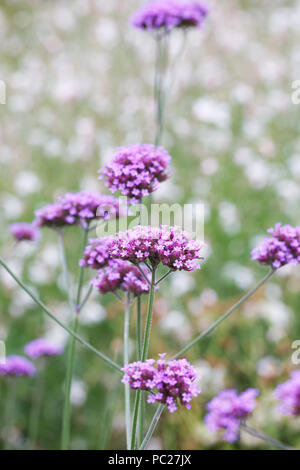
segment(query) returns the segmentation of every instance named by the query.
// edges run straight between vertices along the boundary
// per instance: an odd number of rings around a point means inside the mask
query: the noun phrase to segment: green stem
[[[5,410],[5,416],[4,420],[5,426],[5,436],[4,434],[5,444],[4,449],[7,450],[10,448],[10,443],[9,439],[10,435],[11,427],[14,421],[14,417],[16,405],[17,382],[18,378],[13,378],[12,380],[8,380],[7,385],[7,400]]]
[[[164,84],[166,69],[166,65],[167,51],[166,47],[167,43],[167,37],[165,33],[159,33],[156,37],[156,49],[155,72],[154,95],[156,106],[156,125],[155,146],[160,145],[161,140],[163,131],[164,123],[165,96]]]
[[[130,315],[130,298],[128,294],[126,303],[124,319],[124,335],[123,350],[123,354],[124,366],[129,365],[129,337]],[[131,422],[130,399],[130,384],[126,382],[125,387],[125,407],[126,429],[126,433],[127,449],[131,448],[130,447]]]
[[[152,274],[150,291],[149,295],[148,308],[147,313],[145,330],[143,346],[141,359],[143,363],[147,358],[149,346],[150,335],[152,322],[153,308],[155,289],[155,274],[156,270],[153,268]]]
[[[247,293],[223,315],[207,329],[199,335],[172,358],[173,360],[178,358],[187,351],[198,342],[206,337],[213,331],[226,319],[257,291],[270,277],[274,274],[275,270],[271,269],[267,275],[253,288]]]
[[[118,400],[120,389],[118,386],[120,384],[115,384],[114,388],[108,392],[108,395],[106,401],[107,405],[103,414],[102,424],[99,439],[99,443],[96,447],[101,450],[106,450],[108,441],[110,436],[111,429],[113,418],[116,408],[116,403],[118,403]]]
[[[144,439],[140,447],[139,446],[139,450],[144,450],[152,436],[155,430],[165,406],[164,404],[160,404],[157,409],[155,413],[151,423]]]
[[[150,294],[149,292],[148,307],[146,321],[145,329],[143,346],[141,360],[143,363],[147,358],[148,353],[150,336],[152,320],[153,312],[153,308],[155,289],[155,274],[156,270],[153,268],[151,281]],[[133,415],[132,429],[131,442],[131,449],[135,449],[136,433],[137,429],[138,415],[140,407],[141,397],[141,391],[137,389]]]
[[[70,308],[73,313],[74,309],[73,291],[72,287],[69,272],[67,265],[66,253],[64,243],[64,235],[62,230],[58,230],[57,232],[59,241],[59,245],[60,249],[62,266],[63,274],[65,285],[65,289],[68,299]]]
[[[28,442],[30,449],[34,449],[38,435],[39,425],[41,410],[42,401],[44,386],[44,372],[41,368],[38,372],[36,380],[35,388],[32,401],[31,408],[29,423]]]
[[[85,267],[81,266],[79,272],[79,278],[77,291],[76,302],[76,309],[78,313],[79,308],[80,310],[82,287],[83,287],[84,273],[84,268]],[[88,230],[84,230],[83,235],[82,246],[81,253],[83,253],[87,243],[88,234]]]
[[[70,342],[66,376],[65,397],[62,432],[62,444],[61,446],[62,450],[68,450],[70,442],[71,422],[71,403],[70,399],[72,382],[74,372],[75,358],[76,342],[74,337],[72,337]],[[76,298],[76,306],[71,312],[75,317],[73,330],[77,334],[79,324],[78,321],[78,314],[81,302],[81,295],[84,277],[84,267],[80,266]],[[63,241],[61,247],[63,255],[65,275],[67,279],[69,278]],[[83,254],[87,241],[88,231],[84,229],[81,252]]]
[[[137,328],[136,332],[137,336],[137,360],[141,360],[142,354],[142,315],[141,308],[142,304],[141,300],[141,296],[140,295],[137,299]],[[142,396],[139,404],[138,415],[138,420],[137,439],[138,447],[140,446],[143,439],[144,418],[143,414],[143,399],[142,401],[143,396]],[[137,390],[136,394],[136,396],[138,392]],[[136,398],[137,400],[137,395]]]
[[[67,366],[67,371],[65,389],[65,399],[63,417],[62,435],[61,450],[68,450],[70,441],[70,434],[71,412],[71,405],[70,398],[75,359],[75,339],[76,338],[72,337],[69,347],[68,361]],[[76,315],[74,321],[74,332],[77,333],[78,327],[78,315]]]
[[[142,355],[142,324],[141,301],[141,297],[140,295],[137,299],[137,323],[136,336],[137,356],[137,360],[140,360]]]
[[[0,264],[6,271],[15,281],[28,295],[47,315],[81,344],[90,350],[99,357],[111,367],[116,370],[120,373],[123,373],[121,367],[105,355],[99,351],[87,342],[75,332],[66,325],[65,325],[50,312],[47,308],[30,290],[11,270],[0,257]]]
[[[139,388],[136,392],[135,402],[134,407],[133,420],[132,425],[131,444],[130,449],[133,450],[135,449],[136,435],[138,420],[139,413],[140,409],[141,397],[141,391]]]
[[[241,429],[248,433],[249,434],[257,438],[262,440],[272,446],[281,450],[295,450],[295,449],[280,442],[261,432],[256,430],[249,426],[245,423],[241,423]]]
[[[77,313],[79,314],[80,313],[87,302],[88,301],[93,289],[93,287],[91,284],[83,300],[77,309]]]

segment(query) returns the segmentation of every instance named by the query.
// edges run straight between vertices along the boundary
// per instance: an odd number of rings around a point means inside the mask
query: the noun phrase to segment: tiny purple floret
[[[40,232],[36,225],[37,224],[31,223],[20,222],[12,224],[11,224],[9,228],[10,231],[18,242],[23,241],[36,241],[40,236]]]
[[[35,212],[37,224],[41,227],[47,227],[56,228],[73,225],[80,225],[86,229],[91,221],[95,219],[100,220],[108,220],[111,218],[117,218],[123,214],[124,208],[120,208],[119,200],[110,195],[105,195],[83,191],[78,193],[68,193],[64,196],[59,198],[56,203],[45,206]]]
[[[196,371],[186,359],[171,360],[170,362],[165,361],[165,354],[160,354],[160,360],[149,359],[144,362],[139,361],[126,365],[123,369],[125,373],[122,383],[129,383],[130,387],[135,390],[139,389],[145,391],[151,392],[147,398],[148,403],[153,403],[158,402],[167,405],[168,409],[172,413],[178,409],[178,404],[182,405],[187,409],[191,409],[191,400],[200,393],[200,388],[194,383],[198,378]]]
[[[149,285],[137,267],[133,266],[131,262],[119,260],[111,260],[106,268],[99,270],[97,278],[91,281],[94,288],[96,288],[100,293],[105,294],[110,292],[115,293],[119,290],[129,294],[132,294],[137,297],[143,294],[149,293],[150,288]],[[144,266],[144,272],[149,274],[149,270]]]
[[[259,247],[255,248],[251,253],[252,259],[257,261],[263,265],[270,265],[274,270],[288,264],[298,264],[300,261],[300,227],[294,227],[290,225],[283,225],[279,223],[275,225],[275,227],[268,230],[271,236],[266,237]]]
[[[294,416],[300,416],[300,369],[291,372],[289,380],[277,386],[274,393],[275,397],[280,401],[278,408],[279,412],[285,415]]]
[[[110,189],[112,193],[119,191],[130,200],[131,203],[136,203],[141,201],[143,197],[147,196],[158,188],[159,183],[163,182],[169,177],[171,170],[169,165],[171,158],[169,154],[163,147],[159,147],[149,144],[137,144],[127,147],[120,147],[115,155],[112,157],[111,161],[106,164],[104,169],[99,171],[100,179],[104,179],[106,186]]]
[[[29,360],[22,356],[15,355],[7,356],[5,363],[0,365],[0,375],[5,376],[29,377],[33,377],[36,373],[36,369],[34,365]]]
[[[63,349],[60,347],[54,345],[50,342],[47,340],[42,338],[38,338],[28,343],[25,347],[25,351],[26,355],[30,357],[32,359],[37,359],[41,357],[45,357],[61,355],[63,353]]]
[[[244,392],[239,395],[236,390],[232,389],[223,390],[206,405],[208,412],[204,420],[208,428],[211,432],[215,432],[219,430],[225,430],[223,439],[229,442],[234,442],[239,438],[240,422],[246,420],[256,407],[256,401],[255,399],[259,393],[256,389],[249,388]]]
[[[124,232],[120,232],[114,237],[110,237],[107,242],[108,250],[111,258],[120,259],[131,262],[136,265],[141,263],[146,262],[155,268],[161,263],[173,271],[181,270],[190,271],[200,268],[199,260],[201,255],[200,254],[203,244],[192,239],[190,234],[181,230],[180,227],[172,227],[168,228],[164,226],[159,227],[143,226],[136,226],[135,228]]]
[[[151,32],[157,30],[163,29],[169,31],[175,28],[192,27],[201,28],[208,13],[207,7],[203,4],[193,0],[157,0],[146,4],[139,9],[132,17],[131,22],[134,27]]]

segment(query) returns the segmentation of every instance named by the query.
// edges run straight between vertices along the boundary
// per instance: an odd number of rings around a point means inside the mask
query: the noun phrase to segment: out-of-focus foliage
[[[300,77],[300,0],[208,0],[211,12],[204,31],[192,31],[185,38],[179,33],[173,33],[171,48],[174,70],[168,95],[167,122],[164,144],[173,157],[174,176],[153,195],[156,202],[185,203],[203,200],[206,208],[205,238],[209,248],[201,271],[196,274],[178,273],[169,278],[157,294],[151,348],[153,357],[161,352],[174,353],[191,338],[211,323],[266,271],[250,260],[250,251],[268,228],[278,222],[299,224],[300,170],[299,106],[291,104],[292,82]],[[17,220],[31,221],[33,211],[66,191],[83,189],[107,191],[97,179],[97,171],[118,146],[142,142],[152,142],[155,130],[153,101],[154,41],[150,36],[130,27],[127,21],[142,1],[108,0],[68,0],[36,1],[2,0],[0,14],[0,77],[7,85],[7,104],[0,106],[0,225],[1,254],[15,271],[30,285],[61,320],[70,321],[68,306],[63,289],[56,235],[45,229],[41,243],[13,245],[7,226]],[[182,449],[266,447],[242,434],[241,443],[232,446],[219,441],[204,428],[205,402],[224,387],[243,389],[252,386],[261,389],[260,404],[251,421],[253,425],[294,446],[300,446],[297,420],[282,418],[277,414],[272,392],[277,383],[286,379],[288,371],[294,367],[291,361],[292,342],[300,338],[299,268],[286,267],[209,338],[187,353],[188,358],[200,371],[202,394],[193,403],[193,411],[180,410],[171,416],[165,413],[151,445],[155,448]],[[90,352],[78,345],[73,389],[72,448],[102,448],[107,440],[108,449],[124,446],[123,388],[118,377]],[[64,332],[47,319],[5,273],[0,271],[0,339],[5,340],[8,354],[22,353],[25,343],[43,334],[63,344],[67,339]],[[80,333],[91,343],[116,360],[121,360],[123,312],[120,305],[113,296],[101,297],[95,294],[81,315]],[[66,357],[50,360],[44,370],[45,387],[37,448],[59,448]],[[19,379],[12,440],[16,448],[25,448],[31,403],[34,395],[34,380]],[[80,243],[80,230],[72,228],[67,233],[68,264],[76,277]],[[5,416],[7,384],[1,379],[0,415]],[[147,405],[148,420],[154,411],[153,405]],[[186,42],[183,54],[178,57],[183,38]],[[132,311],[132,338],[134,334],[135,315]],[[113,425],[106,436],[105,429],[111,420]]]

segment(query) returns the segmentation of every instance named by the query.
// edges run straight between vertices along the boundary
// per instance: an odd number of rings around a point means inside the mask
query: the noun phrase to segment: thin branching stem
[[[125,366],[129,364],[129,338],[130,316],[130,307],[131,303],[129,294],[128,294],[125,307],[124,322],[124,330],[123,353],[123,362]],[[131,427],[131,412],[130,407],[131,409],[130,398],[130,387],[129,383],[125,383],[125,409],[126,429],[126,433],[127,449],[130,449]]]
[[[157,281],[156,282],[155,286],[156,284],[156,286],[165,279],[173,272],[175,272],[171,269],[166,273]]]
[[[15,281],[28,295],[44,312],[48,316],[69,334],[74,337],[77,341],[90,350],[115,370],[122,374],[122,370],[120,366],[105,355],[99,351],[91,345],[66,325],[64,324],[57,318],[48,309],[31,291],[11,270],[5,263],[1,257],[0,259],[0,264],[6,271]]]
[[[157,409],[155,413],[151,423],[146,434],[144,439],[140,447],[139,446],[139,450],[143,450],[145,449],[153,434],[155,430],[161,416],[165,408],[165,404],[160,404]]]
[[[295,450],[295,449],[282,443],[279,441],[255,429],[254,429],[247,424],[245,423],[241,423],[241,429],[254,437],[255,437],[269,444],[269,445],[281,450]]]
[[[200,334],[180,351],[171,359],[176,359],[180,357],[197,343],[206,337],[211,333],[226,319],[246,301],[274,274],[275,270],[271,269],[267,275],[263,277],[260,282],[243,296],[243,297],[228,310],[215,322],[208,328]]]

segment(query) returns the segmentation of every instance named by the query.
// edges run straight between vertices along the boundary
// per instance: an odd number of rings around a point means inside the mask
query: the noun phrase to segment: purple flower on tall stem
[[[123,210],[120,208],[119,201],[111,195],[105,195],[83,191],[78,193],[68,193],[64,196],[59,198],[56,203],[48,205],[40,209],[35,212],[37,223],[40,227],[60,228],[65,226],[76,225],[81,225],[85,230],[92,220],[107,220],[114,217],[118,218]]]
[[[4,364],[0,364],[0,375],[5,376],[11,377],[15,376],[19,377],[23,376],[28,377],[33,377],[36,373],[36,368],[29,360],[22,356],[12,355],[7,357]]]
[[[252,259],[257,261],[263,265],[270,265],[272,268],[277,269],[287,264],[298,264],[300,261],[300,227],[295,227],[278,223],[274,228],[267,229],[271,236],[265,238],[261,245],[252,251]]]
[[[36,241],[40,236],[40,232],[36,225],[37,224],[31,223],[20,222],[12,224],[11,224],[9,228],[10,231],[18,242],[23,241]]]
[[[163,29],[169,31],[175,28],[190,27],[201,27],[208,13],[207,7],[198,1],[188,0],[157,0],[146,4],[137,11],[133,16],[131,20],[132,25],[140,29],[149,31],[151,32],[158,29]]]
[[[108,246],[107,239],[95,238],[97,239],[90,239],[89,242],[90,244],[85,247],[83,257],[79,262],[79,265],[83,267],[89,267],[97,270],[101,269],[107,265],[110,259],[110,256],[108,250]]]
[[[148,144],[137,144],[127,147],[120,147],[117,152],[110,161],[106,164],[104,169],[99,171],[100,179],[104,179],[107,186],[113,193],[119,191],[133,203],[140,202],[142,198],[148,195],[157,189],[159,183],[164,181],[169,177],[171,170],[169,165],[171,158],[168,152],[162,147],[158,147]]]
[[[129,383],[130,387],[135,390],[139,389],[145,391],[151,392],[148,397],[148,403],[153,403],[157,402],[166,404],[171,414],[178,409],[178,403],[189,409],[191,408],[191,400],[200,393],[200,389],[195,382],[198,378],[195,370],[186,359],[173,360],[169,362],[165,361],[165,354],[160,354],[160,360],[149,359],[144,362],[139,361],[126,365],[123,369],[125,374],[122,380],[124,384]]]
[[[219,430],[225,430],[224,439],[229,442],[234,442],[238,439],[241,422],[246,420],[256,407],[256,401],[255,399],[259,393],[256,389],[249,388],[244,392],[239,395],[236,390],[228,389],[222,391],[206,405],[208,412],[204,420],[210,431],[215,432]]]
[[[63,348],[56,346],[47,340],[43,338],[39,338],[30,342],[26,345],[24,350],[27,356],[28,356],[32,359],[37,359],[41,357],[47,357],[61,355],[63,352]]]
[[[277,386],[274,393],[275,397],[280,401],[278,408],[280,412],[285,415],[294,416],[300,416],[300,369],[298,370],[292,371],[290,375],[291,377],[289,380]]]
[[[163,226],[159,227],[143,226],[139,226],[122,233],[118,233],[115,237],[111,237],[108,243],[108,247],[109,253],[112,258],[118,258],[123,260],[130,261],[134,264],[144,263],[154,269],[161,263],[166,266],[172,271],[183,270],[188,271],[192,271],[200,268],[199,260],[200,256],[200,252],[203,245],[199,242],[192,240],[190,235],[183,231],[178,227],[173,227],[167,228]]]
[[[149,283],[145,279],[139,270],[129,262],[118,260],[111,260],[106,268],[99,270],[97,278],[91,281],[94,288],[96,288],[100,293],[105,294],[109,292],[115,293],[119,290],[137,297],[150,291]]]

